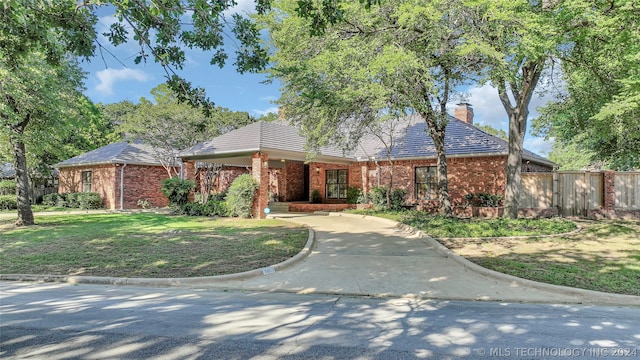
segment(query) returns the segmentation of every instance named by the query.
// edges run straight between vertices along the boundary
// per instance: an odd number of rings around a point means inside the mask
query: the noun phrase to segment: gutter
[[[121,169],[120,176],[120,210],[123,210],[124,192],[124,170],[127,165],[127,163],[124,163]]]

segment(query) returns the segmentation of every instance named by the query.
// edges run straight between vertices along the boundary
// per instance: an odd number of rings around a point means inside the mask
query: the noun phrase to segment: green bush
[[[79,208],[80,206],[80,202],[79,200],[81,196],[80,193],[67,193],[65,194],[66,200],[66,207],[71,208]]]
[[[243,174],[236,178],[228,189],[226,200],[226,204],[229,216],[251,217],[252,213],[252,204],[258,185],[254,178],[248,174]]]
[[[347,192],[347,200],[346,200],[348,204],[356,204],[360,202],[362,198],[362,192],[360,188],[359,187],[351,186],[353,187],[348,187]]]
[[[193,181],[180,179],[180,178],[175,177],[163,180],[161,190],[164,196],[169,200],[169,204],[180,209],[189,202],[189,195],[191,191],[195,188],[195,184]]]
[[[49,206],[56,206],[57,204],[58,193],[53,193],[51,194],[47,194],[43,195],[42,201],[42,205]]]
[[[60,193],[56,198],[56,202],[54,206],[59,207],[68,207],[67,198],[67,194],[65,193]]]
[[[224,201],[216,200],[210,200],[206,203],[192,202],[188,202],[182,206],[179,212],[184,215],[195,216],[227,216],[227,209],[226,205]]]
[[[406,191],[400,188],[392,189],[390,193],[390,203],[388,207],[387,202],[387,187],[378,186],[372,188],[369,193],[368,197],[373,206],[377,210],[399,210],[403,209],[405,202]]]
[[[17,200],[16,195],[0,195],[0,210],[13,210],[17,209]]]
[[[311,194],[310,198],[311,203],[317,204],[322,202],[322,198],[319,191],[316,189],[314,189]]]
[[[83,209],[99,209],[103,207],[103,200],[99,193],[88,192],[86,193],[75,193],[75,198],[77,203],[77,207]]]
[[[16,184],[15,180],[0,180],[0,195],[15,195],[16,193]]]
[[[471,206],[487,207],[499,207],[501,204],[502,197],[499,195],[487,193],[469,193],[464,196],[465,200],[467,200]]]

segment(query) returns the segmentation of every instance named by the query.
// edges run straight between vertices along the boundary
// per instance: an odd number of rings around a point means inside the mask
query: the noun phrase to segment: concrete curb
[[[183,278],[130,278],[87,276],[51,275],[9,274],[0,274],[0,280],[5,281],[50,282],[55,282],[75,284],[129,285],[142,286],[162,286],[201,285],[209,284],[213,282],[223,282],[235,280],[241,280],[253,277],[268,275],[287,268],[305,259],[311,252],[315,245],[315,232],[308,226],[308,239],[304,247],[299,253],[288,259],[280,263],[267,267],[234,274],[203,277]]]
[[[491,270],[474,263],[467,259],[453,252],[433,238],[414,228],[408,225],[392,220],[365,215],[342,213],[333,213],[329,216],[342,216],[364,218],[374,218],[377,220],[382,220],[408,233],[417,235],[429,245],[434,247],[436,251],[445,257],[449,257],[458,263],[467,270],[472,271],[499,281],[503,281],[522,286],[556,293],[577,298],[577,301],[582,304],[588,304],[630,306],[640,306],[640,296],[614,294],[596,291],[543,283],[521,278]],[[570,234],[577,232],[578,230],[567,233]]]

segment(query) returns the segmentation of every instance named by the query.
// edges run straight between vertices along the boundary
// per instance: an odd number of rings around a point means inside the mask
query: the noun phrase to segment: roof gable
[[[54,165],[54,167],[63,167],[80,166],[104,164],[130,164],[160,166],[161,164],[156,158],[152,147],[138,142],[131,143],[125,142],[116,142],[82,154]]]

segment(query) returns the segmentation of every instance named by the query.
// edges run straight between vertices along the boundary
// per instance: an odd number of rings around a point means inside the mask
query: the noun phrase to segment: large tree
[[[562,91],[558,93],[556,99],[545,106],[541,111],[541,116],[533,121],[534,131],[549,138],[554,138],[559,148],[568,147],[590,155],[586,162],[604,163],[607,167],[620,170],[640,168],[640,69],[640,4],[636,1],[587,2],[574,0],[566,2],[560,9],[562,16],[558,25],[572,42],[561,48],[557,58],[561,74]]]
[[[25,143],[52,143],[47,138],[59,132],[68,118],[76,116],[79,107],[78,100],[80,98],[81,72],[77,65],[69,61],[54,65],[47,62],[43,53],[31,53],[29,57],[24,57],[18,65],[11,64],[12,60],[0,55],[0,95],[3,99],[0,103],[0,130],[9,140],[12,150],[16,175],[18,215],[16,225],[30,225],[34,223],[30,202],[28,169]]]
[[[558,47],[557,30],[552,20],[554,15],[552,1],[504,0],[471,1],[469,21],[474,25],[470,35],[478,45],[483,48],[483,60],[485,79],[497,88],[498,94],[509,119],[508,136],[508,153],[506,169],[505,204],[504,217],[517,219],[521,186],[522,156],[524,139],[526,132],[531,100],[544,71]]]
[[[25,84],[36,80],[50,70],[63,69],[68,63],[69,56],[91,57],[102,45],[97,40],[95,28],[97,17],[94,13],[99,6],[111,5],[115,7],[117,20],[106,35],[112,44],[119,45],[132,39],[141,47],[136,62],[145,61],[149,58],[161,64],[166,70],[168,83],[182,101],[201,106],[207,111],[213,111],[214,107],[201,88],[194,87],[178,75],[186,59],[184,48],[198,48],[211,52],[211,63],[223,66],[228,56],[224,48],[225,33],[228,29],[238,40],[236,51],[236,68],[241,72],[260,69],[267,63],[264,51],[259,45],[259,33],[248,18],[241,14],[229,15],[228,10],[235,5],[234,1],[210,2],[199,0],[169,1],[87,0],[80,2],[76,0],[7,0],[0,3],[0,43],[3,73],[9,73],[14,77],[23,75]],[[7,124],[14,136],[13,141],[18,176],[26,175],[26,151],[21,135],[30,126],[38,125],[44,116],[33,116],[22,113],[14,107],[20,98],[2,93],[3,127]],[[26,178],[18,181],[19,225],[30,225],[34,223],[29,201]],[[269,0],[256,0],[256,10],[261,13],[268,8]],[[25,70],[33,67],[36,57],[45,73]]]
[[[135,106],[129,107],[127,103],[120,103],[119,107],[110,106],[112,110],[120,109],[129,111],[119,115],[119,129],[128,141],[141,141],[153,147],[157,160],[161,162],[170,177],[178,175],[176,159],[180,151],[234,129],[248,124],[255,120],[245,112],[233,112],[221,107],[215,107],[205,115],[202,111],[187,104],[178,102],[178,96],[165,83],[152,89],[153,100],[142,97]]]
[[[372,124],[414,112],[426,122],[437,151],[438,197],[442,213],[451,215],[452,208],[448,192],[444,138],[448,117],[446,106],[457,88],[476,65],[476,48],[470,46],[465,37],[465,11],[456,0],[420,1],[386,1],[372,8],[365,2],[342,2],[339,7],[331,8],[333,2],[325,2],[320,16],[315,17],[314,2],[274,1],[274,11],[262,19],[270,31],[273,47],[271,74],[283,84],[282,95],[279,101],[289,119],[301,126],[311,149],[330,143],[348,149],[353,147]]]

